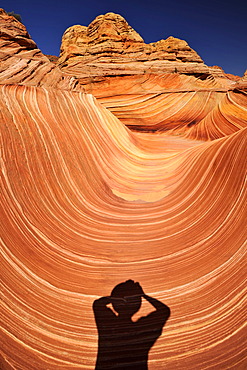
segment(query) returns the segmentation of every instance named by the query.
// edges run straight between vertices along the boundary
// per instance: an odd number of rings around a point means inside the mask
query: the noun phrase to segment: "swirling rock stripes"
[[[24,25],[12,16],[10,16],[2,9],[0,9],[0,26],[1,30],[0,39],[0,61],[0,84],[18,84],[32,86],[41,86],[65,89],[78,89],[78,81],[74,78],[63,73],[55,64],[50,62],[48,58],[44,56],[28,33]]]
[[[125,30],[123,35],[110,34],[105,38],[101,34],[109,22],[116,32],[116,22],[121,24],[121,28],[125,29],[135,46],[146,45],[143,41],[121,16],[111,13],[97,18],[88,29],[93,41],[93,47],[86,37],[84,41],[92,46],[94,57],[89,55],[90,62],[85,61],[83,56],[75,56],[73,50],[81,47],[83,43],[75,30],[79,27],[79,32],[86,32],[86,28],[82,26],[77,26],[66,33],[64,48],[65,59],[71,57],[72,62],[62,62],[62,68],[65,73],[57,66],[45,57],[31,38],[24,25],[1,9],[0,14],[1,35],[0,40],[0,84],[17,84],[27,86],[42,86],[46,88],[80,91],[91,93],[107,108],[125,124],[134,130],[159,131],[175,130],[177,135],[185,136],[191,139],[208,140],[219,138],[232,133],[246,125],[246,95],[245,91],[246,75],[237,81],[230,79],[216,68],[210,68],[204,65],[199,56],[189,47],[185,41],[172,38],[151,45],[146,57],[150,58],[152,48],[156,50],[154,59],[149,60],[141,59],[139,54],[131,52],[131,64],[122,54],[123,46],[128,55],[131,49],[130,45],[126,41]],[[98,31],[103,38],[104,44],[108,50],[105,57],[107,61],[97,56],[96,50],[100,50],[102,43],[96,35]],[[113,37],[120,58],[117,62],[110,54],[115,50],[109,49],[108,37]],[[163,60],[163,53],[171,55],[170,45],[177,56],[174,60]],[[70,35],[77,46],[70,45]],[[121,46],[116,39],[122,39]],[[103,26],[98,28],[100,22]],[[74,60],[79,58],[79,62]]]
[[[240,128],[246,126],[246,73],[242,78],[225,73],[220,67],[207,67],[196,52],[190,48],[186,42],[173,37],[146,45],[143,40],[128,24],[124,18],[117,14],[109,13],[98,16],[88,27],[77,25],[66,30],[62,38],[61,53],[58,63],[62,71],[71,76],[76,76],[79,86],[84,92],[91,93],[106,107],[125,124],[133,130],[148,131],[164,131],[175,130],[176,134],[199,140],[210,140],[226,136],[235,132]],[[233,91],[238,94],[240,103],[232,103],[228,93]]]
[[[209,91],[205,91],[203,92],[187,92],[163,94],[157,94],[146,97],[145,95],[139,98],[137,103],[134,99],[128,99],[128,103],[114,107],[115,108],[109,107],[113,114],[129,127],[136,130],[166,131],[183,127],[187,128],[200,122],[217,104],[223,97],[223,93],[213,93]]]
[[[166,131],[173,130],[177,134],[193,139],[202,140],[212,140],[232,134],[242,128],[246,127],[247,117],[247,97],[245,92],[225,91],[217,91],[209,88],[200,90],[188,91],[161,92],[152,94],[140,93],[136,94],[128,93],[117,96],[107,97],[98,97],[99,101],[131,129],[144,131]]]
[[[215,107],[211,112],[196,125],[190,128],[186,134],[187,138],[193,138],[205,140],[212,140],[229,135],[247,126],[247,95],[244,93],[237,93],[229,91],[219,103]]]
[[[242,78],[225,73],[222,69],[216,66],[212,67],[206,66],[196,52],[190,48],[186,42],[173,37],[150,44],[146,44],[138,33],[130,27],[124,18],[117,14],[109,13],[98,16],[88,27],[77,25],[66,30],[62,38],[61,53],[58,63],[62,71],[69,75],[77,78],[77,88],[92,94],[119,119],[131,129],[143,131],[163,131],[176,130],[175,134],[198,140],[212,140],[229,135],[246,126],[246,73]],[[234,99],[232,91],[236,94]]]
[[[0,90],[1,120],[1,270],[3,306],[2,337],[4,368],[34,369],[94,369],[97,349],[97,334],[91,305],[98,296],[108,295],[114,285],[130,277],[141,282],[146,292],[166,303],[171,309],[172,314],[165,327],[162,335],[151,351],[149,361],[150,369],[196,368],[201,369],[244,368],[246,361],[244,354],[244,332],[245,264],[246,231],[243,226],[246,218],[246,128],[239,127],[236,132],[216,140],[204,142],[163,134],[133,133],[90,95],[67,91],[21,86],[2,86]],[[234,110],[242,106],[237,95],[230,93],[228,98],[233,106],[228,111],[228,121]],[[147,306],[141,314],[148,311]]]
[[[176,134],[199,140],[213,140],[235,132],[246,125],[247,96],[244,91],[236,89],[236,84],[222,79],[218,80],[210,78],[203,80],[190,76],[175,74],[152,74],[147,75],[116,77],[103,77],[98,80],[87,81],[78,77],[81,85],[86,92],[91,93],[108,109],[127,126],[133,130],[146,131],[164,131],[175,130]]]

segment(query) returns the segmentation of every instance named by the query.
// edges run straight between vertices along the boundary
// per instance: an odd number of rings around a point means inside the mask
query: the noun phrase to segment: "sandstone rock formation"
[[[53,87],[67,89],[73,89],[76,87],[77,83],[76,79],[66,75],[47,58],[38,48],[36,44],[30,37],[24,25],[18,21],[15,17],[9,15],[2,9],[0,9],[0,58],[1,62],[0,67],[0,84],[23,84],[31,86],[40,86]]]
[[[98,16],[88,27],[78,25],[68,28],[65,32],[62,39],[60,58],[58,62],[62,70],[75,75],[80,78],[93,78],[99,76],[139,75],[145,73],[172,73],[177,72],[181,73],[207,75],[211,73],[222,75],[222,70],[211,69],[205,65],[197,53],[183,40],[171,36],[164,40],[149,44],[145,44],[142,38],[137,32],[133,30],[122,16],[112,13]]]
[[[53,55],[46,55],[47,58],[52,62],[56,64],[58,60],[58,57]]]
[[[246,69],[244,76],[240,79],[239,79],[235,85],[235,89],[238,91],[242,91],[247,92],[247,71]]]
[[[145,292],[170,307],[171,315],[164,328],[161,336],[151,349],[148,360],[149,370],[162,369],[242,369],[246,368],[245,345],[245,288],[246,206],[247,108],[245,91],[221,85],[214,77],[204,80],[178,74],[150,75],[147,81],[135,76],[128,76],[125,91],[120,95],[116,81],[109,86],[105,97],[103,92],[108,80],[101,76],[100,88],[93,87],[99,98],[83,93],[84,84],[70,85],[71,77],[67,77],[43,56],[30,39],[22,25],[2,12],[0,19],[8,23],[0,39],[3,51],[0,64],[5,66],[0,75],[0,141],[1,145],[0,198],[0,225],[2,301],[1,310],[1,352],[0,365],[2,369],[62,369],[94,369],[97,354],[98,336],[92,308],[93,302],[99,297],[108,296],[115,285],[128,279],[139,281]],[[132,131],[122,123],[128,115],[129,122],[139,117],[155,127],[154,132]],[[144,316],[154,309],[144,301],[138,316]],[[26,70],[19,67],[13,72],[17,59],[20,67],[26,60]],[[136,33],[128,27],[125,32],[136,39]],[[48,66],[57,79],[51,81]],[[164,126],[168,129],[161,132],[155,129]],[[163,126],[156,123],[162,115]],[[69,79],[62,84],[61,76]],[[122,76],[116,76],[119,85]],[[24,41],[20,43],[21,32]]]
[[[239,99],[229,91],[240,87],[241,82],[231,76],[227,76],[221,68],[216,66],[210,67],[206,66],[196,52],[190,48],[186,42],[173,37],[150,44],[145,44],[142,38],[131,28],[123,17],[113,13],[107,13],[96,18],[88,27],[76,25],[69,28],[62,37],[61,53],[58,63],[63,71],[76,77],[84,91],[92,94],[127,126],[135,130],[158,131],[176,130],[178,134],[187,134],[190,138],[209,139],[214,139],[236,131],[246,125],[246,95]],[[238,110],[243,120],[235,122],[225,110],[228,99],[232,108]],[[209,113],[213,124],[212,129],[201,129]],[[212,117],[216,114],[224,123],[219,130]]]

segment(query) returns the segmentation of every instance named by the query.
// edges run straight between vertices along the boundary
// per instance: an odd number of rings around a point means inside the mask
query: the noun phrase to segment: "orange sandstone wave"
[[[2,367],[16,369],[93,369],[97,352],[97,333],[92,310],[92,302],[98,297],[108,295],[116,284],[129,278],[140,282],[146,292],[167,304],[171,309],[171,315],[159,339],[150,352],[149,369],[200,369],[245,368],[244,341],[245,320],[243,308],[246,290],[244,265],[246,232],[243,227],[246,216],[246,130],[240,122],[237,130],[220,139],[204,142],[167,134],[133,133],[90,95],[66,91],[22,86],[2,86],[0,90],[1,138],[1,275],[3,289],[2,354]],[[227,110],[227,120],[240,105],[233,100],[237,97],[230,94],[232,109]],[[150,309],[144,305],[142,315]]]
[[[247,126],[247,96],[245,91],[224,88],[214,79],[209,78],[203,81],[198,78],[176,74],[169,74],[159,75],[151,74],[146,76],[112,77],[105,78],[83,86],[86,91],[93,94],[98,100],[126,125],[131,129],[143,131],[166,131],[173,130],[178,135],[186,136],[192,139],[209,140],[220,138],[235,132]]]
[[[78,85],[84,92],[91,93],[106,107],[125,124],[134,130],[157,131],[163,131],[176,130],[176,135],[184,135],[192,139],[209,140],[223,137],[235,132],[240,128],[246,127],[246,111],[247,107],[246,92],[246,74],[242,78],[225,74],[221,67],[207,67],[198,54],[184,41],[171,36],[166,39],[150,44],[146,44],[139,34],[130,26],[124,18],[117,14],[109,13],[98,16],[88,27],[77,25],[68,28],[63,35],[61,46],[61,52],[58,62],[59,68],[69,76],[76,76]]]

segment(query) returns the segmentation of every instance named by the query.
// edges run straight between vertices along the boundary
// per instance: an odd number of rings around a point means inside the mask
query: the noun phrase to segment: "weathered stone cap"
[[[30,86],[36,86],[53,87],[70,90],[76,88],[77,84],[76,79],[66,75],[53,63],[43,54],[36,44],[31,38],[24,25],[14,17],[8,14],[2,9],[0,9],[0,85],[5,84],[18,84]]]
[[[59,62],[60,65],[68,65],[74,58],[83,57],[85,62],[93,57],[98,58],[116,58],[122,60],[128,59],[134,61],[163,60],[189,62],[204,63],[199,55],[190,47],[186,41],[170,36],[165,40],[161,40],[157,42],[146,44],[143,39],[127,22],[121,15],[113,13],[106,13],[108,14],[98,16],[90,23],[88,27],[79,25],[72,26],[67,29],[62,37],[61,52]]]

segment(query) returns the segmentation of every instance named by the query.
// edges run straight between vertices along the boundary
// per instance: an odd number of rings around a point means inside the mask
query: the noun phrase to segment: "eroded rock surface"
[[[94,84],[91,88],[99,98],[82,92],[86,85],[63,83],[60,78],[65,75],[39,51],[22,25],[2,11],[0,17],[5,26],[0,41],[2,45],[0,83],[0,142],[1,146],[0,197],[0,225],[2,301],[1,312],[1,350],[0,367],[5,370],[14,369],[60,370],[69,369],[94,369],[97,355],[98,337],[92,306],[96,299],[109,295],[115,285],[128,279],[139,281],[145,293],[170,306],[171,314],[159,339],[151,349],[148,360],[149,370],[200,369],[242,369],[246,368],[245,345],[245,294],[246,198],[247,116],[245,87],[246,74],[236,89],[228,89],[212,77],[202,80],[190,75],[173,74],[141,76],[116,77],[110,82],[102,75],[98,87]],[[154,308],[144,301],[137,318],[152,312]],[[136,132],[124,125],[124,119],[128,125],[132,120],[143,129]],[[124,31],[141,44],[141,40],[132,29],[127,27]],[[153,132],[144,132],[145,127],[153,125]],[[138,345],[142,348],[144,342],[138,339]],[[128,325],[122,329],[128,335]]]
[[[242,91],[246,93],[247,91],[247,71],[246,69],[244,76],[236,82],[235,89],[238,91]]]
[[[142,38],[127,22],[122,16],[112,13],[98,16],[88,27],[77,25],[71,27],[66,30],[62,38],[61,51],[59,62],[60,66],[69,73],[74,73],[78,77],[92,77],[108,75],[133,75],[145,73],[170,73],[174,72],[194,74],[210,74],[210,69],[203,62],[197,53],[183,40],[171,36],[164,40],[149,44],[146,44]]]
[[[42,86],[66,89],[75,89],[77,84],[76,79],[61,72],[61,70],[57,67],[39,50],[36,44],[31,38],[23,24],[18,21],[15,17],[9,15],[2,9],[0,9],[0,58],[1,62],[0,67],[0,84],[19,84],[33,86]]]
[[[83,91],[92,94],[127,126],[134,130],[163,131],[176,130],[178,135],[187,135],[191,138],[202,139],[206,140],[219,138],[237,131],[246,125],[246,95],[233,95],[232,90],[244,92],[245,80],[238,77],[225,74],[221,68],[216,66],[210,67],[206,66],[196,52],[190,48],[187,42],[173,37],[150,44],[146,44],[138,33],[131,28],[122,16],[112,13],[98,16],[88,27],[78,25],[70,27],[63,35],[61,49],[61,53],[58,63],[63,71],[77,78]],[[215,116],[219,118],[222,123],[219,128],[215,120]],[[204,129],[204,120],[209,121],[207,130]],[[239,113],[242,120],[234,119]],[[234,110],[238,111],[235,116]]]
[[[244,284],[244,254],[246,189],[244,183],[246,167],[246,128],[219,140],[206,143],[191,141],[173,136],[133,133],[90,95],[32,87],[4,85],[0,88],[2,121],[1,226],[3,300],[4,304],[2,342],[5,361],[14,367],[44,369],[81,368],[94,369],[97,349],[97,333],[92,311],[92,304],[96,297],[107,296],[116,284],[129,278],[140,281],[146,292],[167,304],[171,309],[171,315],[157,344],[150,355],[150,369],[198,368],[202,369],[232,367],[244,364],[243,352],[244,322],[243,310]],[[152,307],[144,306],[141,316],[151,311]]]

